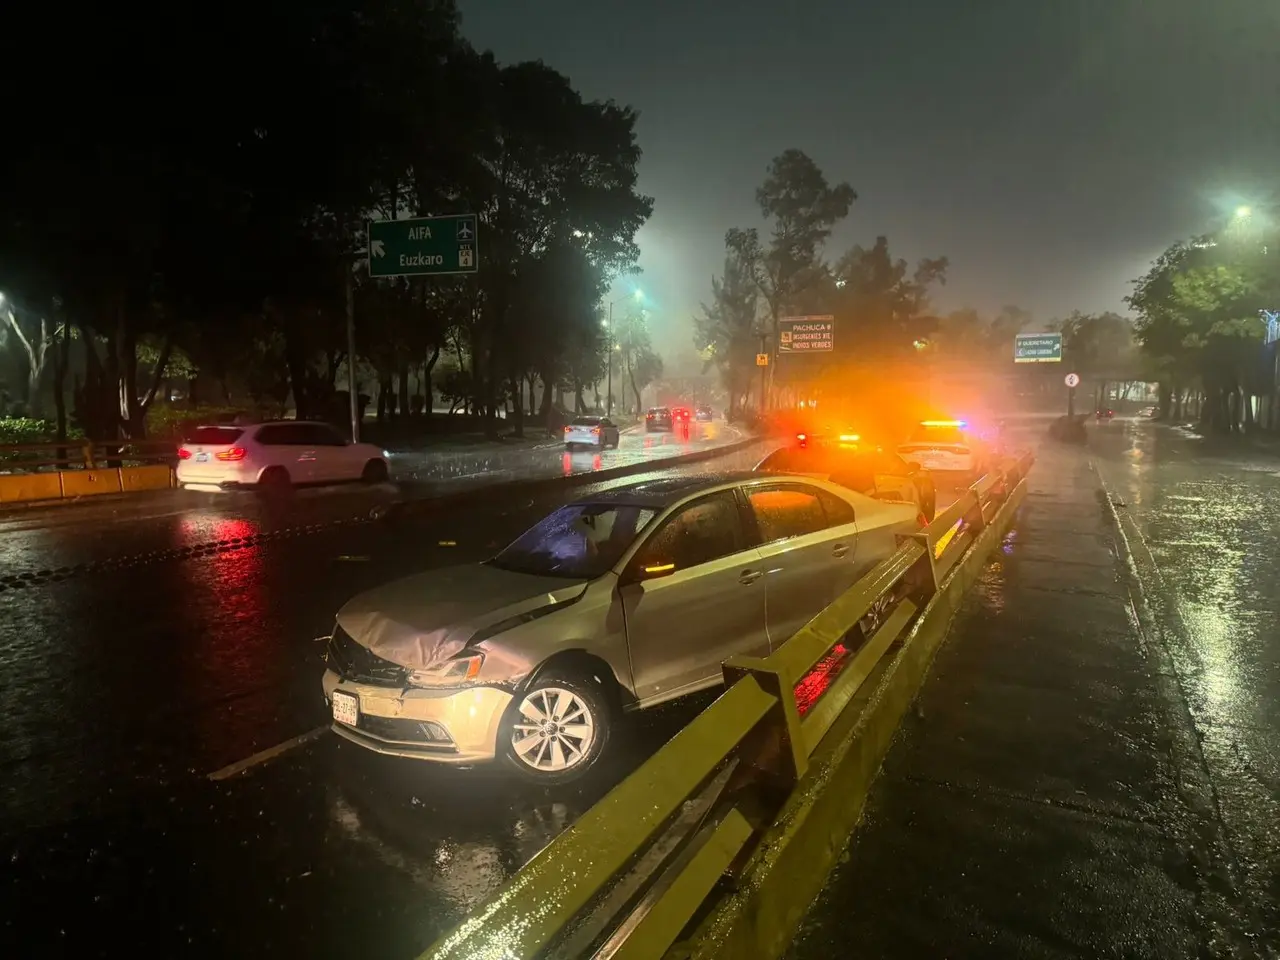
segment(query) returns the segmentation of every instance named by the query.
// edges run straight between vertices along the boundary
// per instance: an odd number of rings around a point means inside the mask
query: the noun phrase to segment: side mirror
[[[655,563],[657,564],[638,565],[634,567],[632,579],[637,582],[641,582],[661,578],[672,575],[676,570],[676,565],[672,563]]]
[[[919,473],[922,469],[921,465],[915,461],[908,461],[907,464],[908,470],[912,473]]]

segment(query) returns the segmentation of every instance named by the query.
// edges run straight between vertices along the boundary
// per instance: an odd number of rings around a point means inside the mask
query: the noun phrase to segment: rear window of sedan
[[[579,426],[598,426],[602,423],[600,417],[583,416],[575,418],[572,422],[572,425]]]
[[[241,437],[243,433],[242,428],[227,426],[204,426],[194,429],[188,437],[186,442],[201,445],[228,445],[233,443]]]
[[[650,408],[648,412],[650,416],[670,416],[671,410],[665,407]]]

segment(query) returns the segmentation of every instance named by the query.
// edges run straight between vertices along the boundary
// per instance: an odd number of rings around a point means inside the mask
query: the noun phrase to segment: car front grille
[[[340,626],[336,626],[328,644],[327,657],[329,666],[345,680],[371,685],[402,688],[408,685],[409,669],[379,657],[355,641]]]

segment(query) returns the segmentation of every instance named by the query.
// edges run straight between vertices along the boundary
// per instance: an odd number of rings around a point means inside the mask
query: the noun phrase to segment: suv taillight
[[[228,450],[219,452],[215,454],[217,460],[227,462],[235,462],[242,461],[247,456],[247,452],[246,448],[234,447]]]
[[[177,455],[180,460],[186,460],[192,457],[191,451],[184,447],[180,447],[177,452]]]

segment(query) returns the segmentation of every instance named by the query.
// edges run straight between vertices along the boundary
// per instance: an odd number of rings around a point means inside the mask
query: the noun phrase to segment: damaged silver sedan
[[[489,561],[411,576],[359,595],[341,609],[328,649],[323,688],[337,734],[382,753],[461,765],[500,760],[531,780],[563,783],[585,774],[607,750],[611,731],[623,712],[647,708],[721,684],[721,662],[736,654],[767,655],[896,548],[901,535],[919,530],[918,511],[911,505],[879,501],[825,481],[802,476],[739,474],[661,479],[622,486],[558,508]]]

